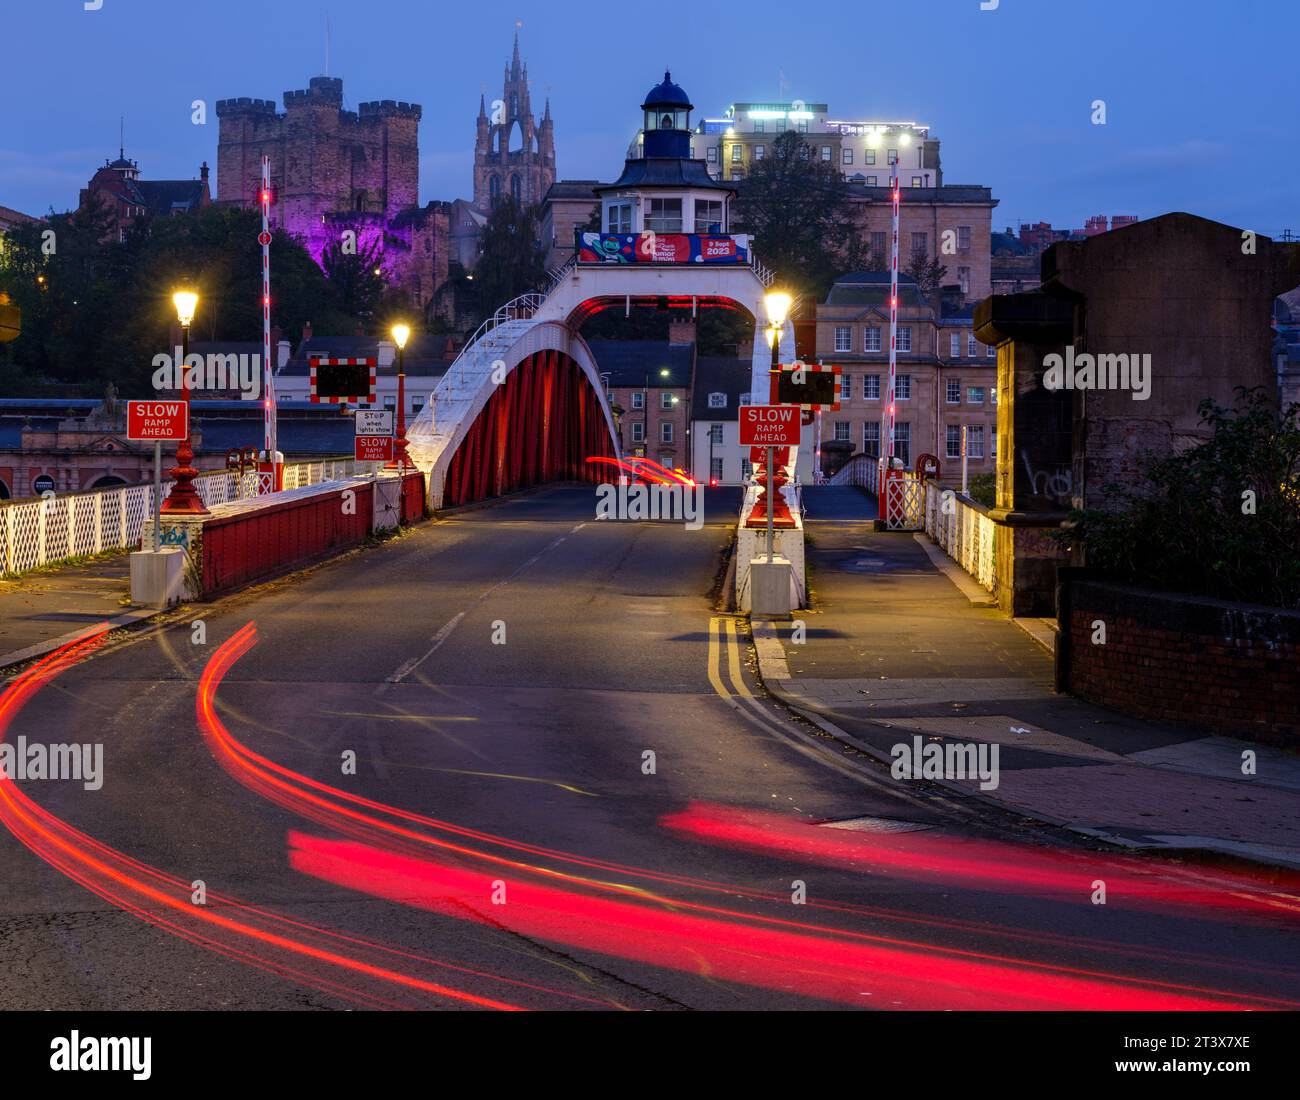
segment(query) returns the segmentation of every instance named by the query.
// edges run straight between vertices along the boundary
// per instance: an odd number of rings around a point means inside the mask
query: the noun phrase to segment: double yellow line
[[[741,649],[748,642],[737,629],[737,619],[729,617],[715,616],[710,619],[708,657],[708,678],[713,691],[748,721],[777,736],[788,739],[789,731],[785,723],[764,706],[746,684],[741,667]],[[725,680],[723,656],[724,647],[726,653]]]

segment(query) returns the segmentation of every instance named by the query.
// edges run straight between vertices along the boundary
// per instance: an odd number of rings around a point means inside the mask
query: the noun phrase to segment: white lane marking
[[[586,526],[585,522],[577,525],[566,534],[558,537],[505,578],[491,586],[480,595],[469,609],[460,612],[440,628],[431,640],[433,644],[425,653],[402,664],[393,674],[385,679],[384,685],[400,683],[404,679],[436,652],[465,617],[468,612],[489,598],[493,593],[513,580],[572,535]],[[379,694],[386,689],[380,684]]]

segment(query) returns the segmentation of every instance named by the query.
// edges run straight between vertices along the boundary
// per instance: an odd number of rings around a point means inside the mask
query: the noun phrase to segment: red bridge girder
[[[478,501],[542,483],[563,480],[601,481],[601,473],[585,460],[590,456],[614,456],[615,450],[601,404],[580,366],[564,353],[546,349],[524,359],[494,391],[451,460],[443,489],[444,508]]]

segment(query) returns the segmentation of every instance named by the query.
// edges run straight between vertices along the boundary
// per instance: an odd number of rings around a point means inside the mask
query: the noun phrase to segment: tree
[[[913,253],[905,272],[915,280],[921,293],[928,297],[937,293],[947,272],[947,268],[936,259],[930,260],[922,250]]]
[[[539,242],[540,211],[536,206],[522,206],[507,197],[494,208],[485,225],[481,237],[481,252],[474,271],[474,281],[478,295],[480,316],[485,317],[520,294],[541,289],[545,279],[545,270]]]
[[[836,276],[860,266],[865,257],[847,186],[836,164],[816,158],[807,142],[794,130],[776,137],[763,160],[755,161],[749,176],[742,184],[733,207],[733,225],[738,231],[754,234],[760,259],[776,272],[779,280],[798,294],[821,301]]]
[[[356,319],[366,328],[372,327],[381,309],[386,290],[380,263],[381,256],[378,241],[366,246],[358,242],[355,251],[345,251],[342,242],[334,241],[326,248],[321,259],[321,266],[337,307],[343,312]]]

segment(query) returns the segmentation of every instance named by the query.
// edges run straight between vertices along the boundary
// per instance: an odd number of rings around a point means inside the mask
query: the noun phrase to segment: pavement
[[[26,573],[17,578],[0,580],[0,669],[9,668],[48,653],[80,634],[86,627],[107,621],[114,628],[128,627],[153,618],[159,611],[130,603],[129,555],[125,553],[91,562]]]
[[[1199,730],[1143,721],[1052,692],[1051,632],[1043,621],[1016,625],[980,597],[982,592],[923,536],[873,530],[874,504],[853,488],[819,487],[806,490],[809,569],[815,607],[791,624],[756,624],[754,630],[761,674],[768,689],[862,751],[892,764],[894,747],[920,735],[925,742],[999,745],[1000,782],[986,791],[975,778],[947,778],[933,782],[1015,813],[1125,847],[1206,851],[1278,866],[1300,867],[1300,754]],[[1244,761],[1254,759],[1253,775],[1244,773]]]

